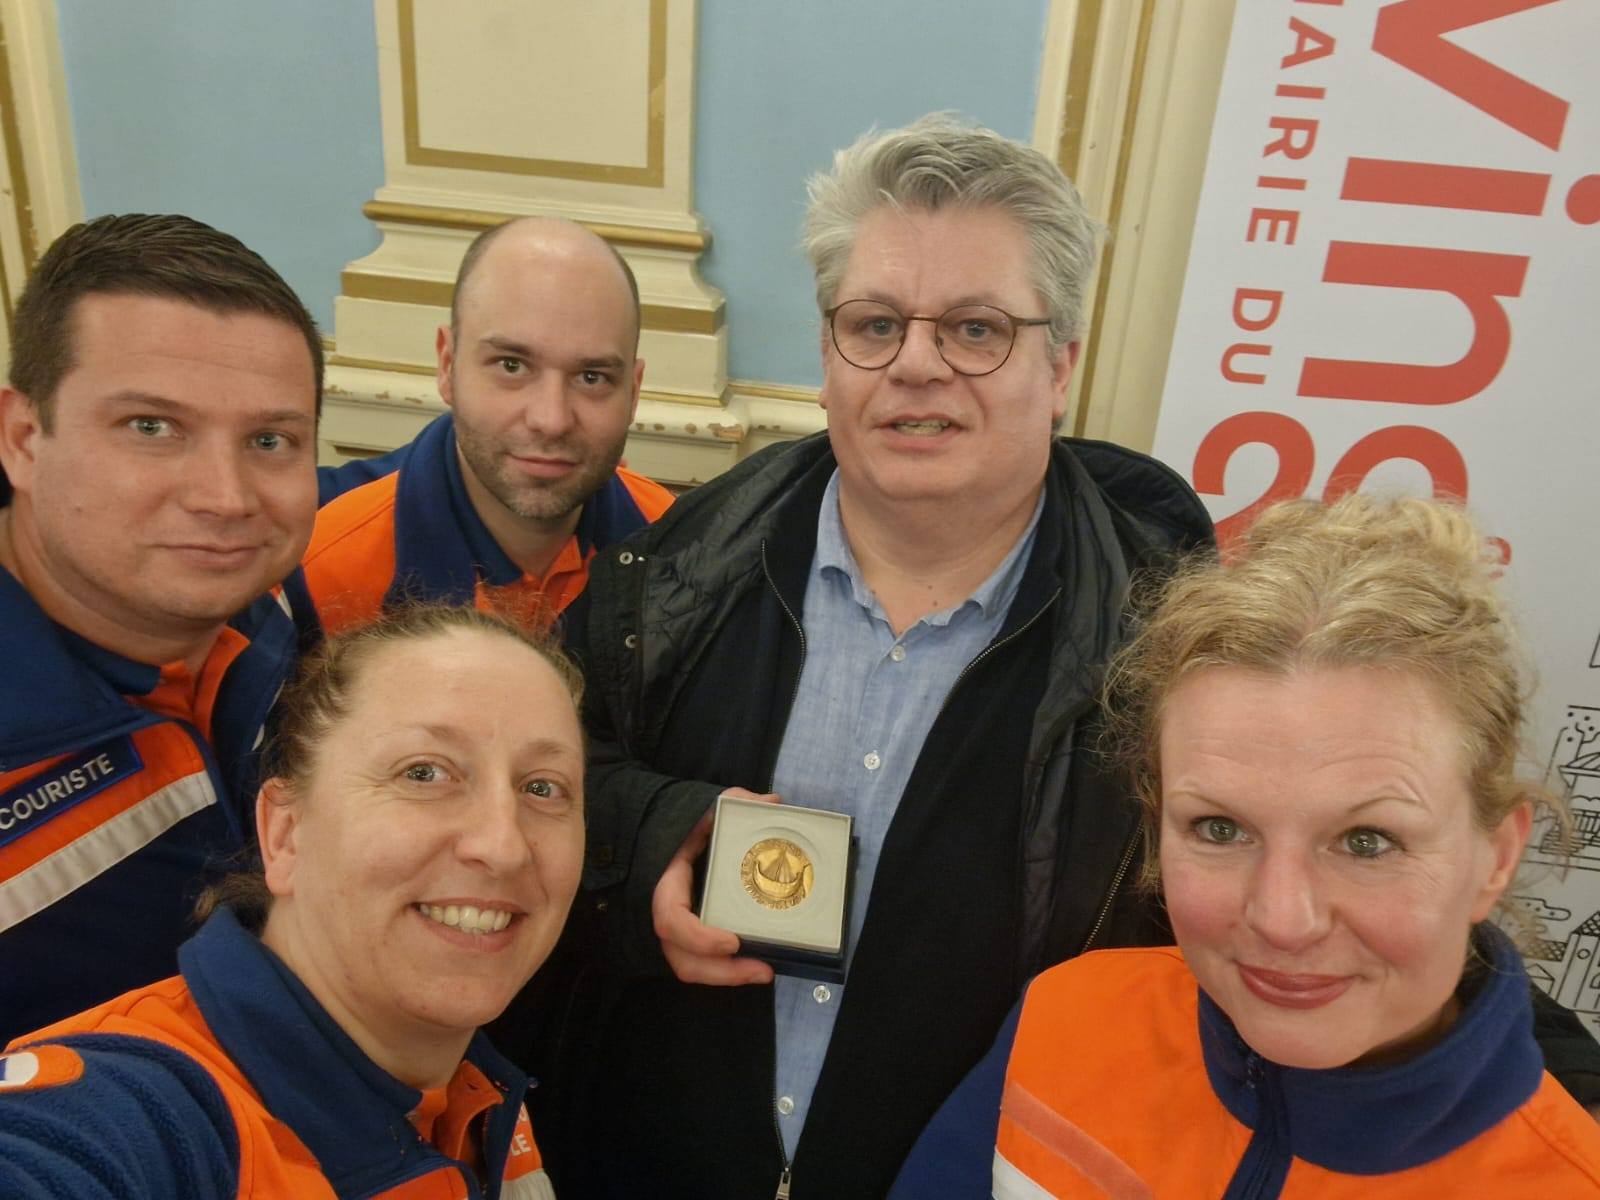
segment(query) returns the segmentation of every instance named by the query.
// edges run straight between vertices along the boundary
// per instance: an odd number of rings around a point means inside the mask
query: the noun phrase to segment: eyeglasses
[[[982,376],[998,370],[1009,359],[1019,327],[1049,325],[1049,318],[1021,319],[993,306],[972,304],[954,307],[938,316],[905,316],[888,304],[868,299],[852,299],[825,311],[834,345],[845,361],[858,368],[872,370],[885,368],[895,360],[904,344],[910,321],[933,322],[935,347],[943,360],[954,372],[969,376]]]

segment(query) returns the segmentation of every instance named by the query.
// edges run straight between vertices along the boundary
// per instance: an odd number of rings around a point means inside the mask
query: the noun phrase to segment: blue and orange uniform
[[[451,414],[446,413],[427,426],[411,443],[379,459],[319,471],[321,508],[301,570],[286,584],[298,620],[308,635],[328,634],[375,617],[386,606],[406,599],[465,604],[528,615],[548,624],[586,587],[592,556],[659,517],[673,501],[672,492],[622,467],[583,506],[576,529],[541,578],[528,575],[499,546],[474,509],[463,479]]]
[[[172,973],[205,872],[245,847],[251,840],[259,745],[269,708],[293,665],[297,631],[277,597],[263,596],[225,626],[198,674],[176,663],[163,668],[127,660],[53,622],[14,577],[0,568],[0,786],[0,1042]]]
[[[1501,1200],[1600,1197],[1600,1127],[1546,1070],[1533,1034],[1529,984],[1516,951],[1500,931],[1484,926],[1475,937],[1490,961],[1445,1037],[1415,1057],[1392,1065],[1315,1070],[1282,1067],[1256,1055],[1197,983],[1176,947],[1100,951],[1050,969],[1034,981],[990,1052],[929,1124],[901,1173],[891,1198],[992,1196],[1005,1200],[1103,1195],[1128,1200],[1437,1200],[1441,1197],[1495,1197]]]
[[[275,955],[223,908],[179,952],[181,975],[135,991],[13,1043],[0,1059],[0,1196],[84,1200],[158,1196],[202,1200],[300,1200],[352,1196],[400,1200],[554,1200],[523,1104],[529,1080],[476,1033],[454,1077],[436,1092],[421,1092],[390,1076],[368,1058]]]

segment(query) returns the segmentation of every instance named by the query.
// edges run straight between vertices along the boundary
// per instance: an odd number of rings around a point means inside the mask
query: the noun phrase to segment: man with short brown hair
[[[255,787],[255,760],[266,714],[292,662],[294,628],[270,590],[294,567],[309,536],[315,505],[315,439],[323,356],[315,324],[286,282],[238,240],[184,216],[107,216],[67,230],[41,257],[15,309],[10,386],[0,392],[0,659],[8,668],[0,689],[0,1042],[171,973],[205,865],[245,847]]]
[[[310,633],[332,633],[407,598],[478,604],[547,625],[583,591],[592,555],[659,516],[673,500],[665,488],[619,465],[639,397],[644,364],[637,356],[640,314],[637,285],[627,264],[603,239],[573,221],[525,217],[484,232],[470,246],[459,269],[450,323],[439,327],[436,340],[439,394],[452,411],[438,418],[405,447],[380,459],[323,471],[323,505],[302,573],[289,582],[297,616]]]

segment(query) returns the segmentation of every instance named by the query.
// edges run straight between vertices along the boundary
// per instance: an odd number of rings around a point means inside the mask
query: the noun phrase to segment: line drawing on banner
[[[1561,827],[1550,813],[1541,811],[1531,830],[1525,863],[1577,872],[1600,872],[1600,706],[1569,705],[1552,747],[1547,777],[1562,788],[1570,804],[1573,824],[1571,842],[1564,847]],[[1531,979],[1556,1000],[1578,1013],[1591,1030],[1600,1033],[1600,909],[1593,909],[1593,898],[1573,909],[1563,887],[1558,886],[1546,895],[1518,895],[1513,899],[1531,916],[1535,934],[1525,947],[1525,963]]]

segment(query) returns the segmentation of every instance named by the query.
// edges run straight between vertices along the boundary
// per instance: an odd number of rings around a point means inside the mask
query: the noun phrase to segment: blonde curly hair
[[[1366,666],[1412,675],[1429,682],[1455,718],[1477,825],[1489,832],[1526,800],[1551,805],[1564,828],[1570,822],[1564,803],[1518,772],[1529,686],[1524,654],[1495,581],[1498,565],[1474,521],[1457,505],[1444,501],[1350,495],[1331,503],[1299,499],[1271,506],[1226,556],[1197,555],[1136,600],[1136,633],[1111,663],[1105,686],[1110,738],[1129,770],[1144,814],[1147,886],[1157,883],[1157,841],[1162,790],[1159,747],[1164,708],[1177,685],[1196,672],[1221,666],[1279,676],[1300,668]]]

